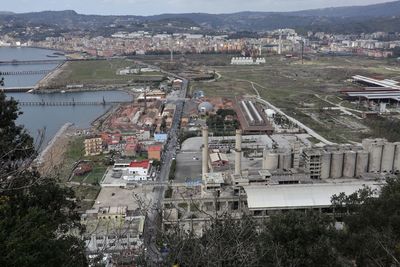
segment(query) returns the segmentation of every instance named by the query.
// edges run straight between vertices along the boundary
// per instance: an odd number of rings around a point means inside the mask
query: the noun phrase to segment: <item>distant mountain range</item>
[[[129,31],[141,29],[149,31],[170,31],[196,26],[208,31],[255,31],[259,32],[281,28],[294,28],[300,31],[322,31],[336,33],[353,33],[383,31],[400,31],[400,1],[386,3],[364,6],[340,7],[298,11],[292,12],[243,12],[228,14],[189,13],[183,14],[165,14],[150,16],[115,16],[83,15],[71,10],[63,11],[47,11],[31,13],[22,13],[18,14],[7,12],[0,12],[0,24],[5,23],[13,25],[45,25],[71,30],[90,30],[94,31],[112,27],[112,32],[116,29]]]

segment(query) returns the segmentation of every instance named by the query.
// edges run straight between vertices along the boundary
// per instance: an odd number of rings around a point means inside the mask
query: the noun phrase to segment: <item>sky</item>
[[[20,13],[25,12],[31,12],[47,10],[74,10],[82,14],[117,15],[149,15],[167,13],[205,12],[208,13],[229,13],[243,11],[289,11],[320,8],[337,6],[364,5],[387,2],[389,0],[337,0],[333,1],[327,0],[1,0],[0,10]]]

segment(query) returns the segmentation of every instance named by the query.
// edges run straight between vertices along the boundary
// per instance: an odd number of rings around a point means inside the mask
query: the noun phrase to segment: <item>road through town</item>
[[[152,202],[154,203],[153,207],[147,211],[147,214],[144,231],[144,242],[146,249],[146,256],[148,264],[152,266],[159,266],[162,259],[161,254],[157,246],[156,241],[157,234],[160,234],[161,222],[162,200],[163,200],[166,188],[165,184],[168,180],[171,166],[176,154],[176,148],[178,147],[180,127],[180,123],[183,111],[184,103],[189,81],[171,73],[165,72],[163,73],[176,78],[180,78],[183,82],[179,97],[175,102],[176,106],[176,110],[174,116],[167,143],[162,158],[162,163],[160,171],[156,181],[159,182],[159,186],[155,186]]]

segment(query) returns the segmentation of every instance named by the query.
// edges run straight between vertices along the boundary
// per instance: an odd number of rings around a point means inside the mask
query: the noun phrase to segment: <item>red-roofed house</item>
[[[152,145],[148,146],[148,150],[147,148],[148,154],[148,159],[158,160],[159,161],[161,160],[162,146],[163,145],[158,144],[156,145]]]
[[[101,134],[101,139],[102,137],[103,142],[107,144],[107,147],[109,151],[111,150],[120,151],[121,148],[120,144],[121,138],[121,134],[119,133],[111,133],[105,132]]]
[[[126,168],[126,172],[127,171],[125,175],[123,175],[123,179],[131,181],[138,181],[147,180],[149,176],[151,164],[153,162],[149,160],[143,160],[141,161],[134,161],[129,164],[129,167]]]

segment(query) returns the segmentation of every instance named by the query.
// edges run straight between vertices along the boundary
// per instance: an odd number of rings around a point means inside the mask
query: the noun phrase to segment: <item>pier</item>
[[[56,102],[50,101],[41,101],[43,102],[38,101],[34,101],[24,102],[25,101],[18,102],[18,105],[23,106],[73,106],[94,105],[112,105],[117,104],[130,103],[130,101],[113,101],[107,102],[109,101],[101,101],[54,101]]]
[[[60,64],[67,60],[63,59],[52,59],[54,60],[48,59],[50,60],[18,60],[4,61],[0,61],[0,65],[32,65],[37,64],[35,65],[42,64]]]
[[[32,70],[28,71],[1,71],[0,74],[4,76],[17,75],[36,75],[47,74],[52,71],[50,70]]]
[[[28,91],[38,89],[34,86],[28,86],[26,87],[0,87],[0,91],[7,92],[5,93],[9,92],[11,93],[14,92],[30,92]]]

